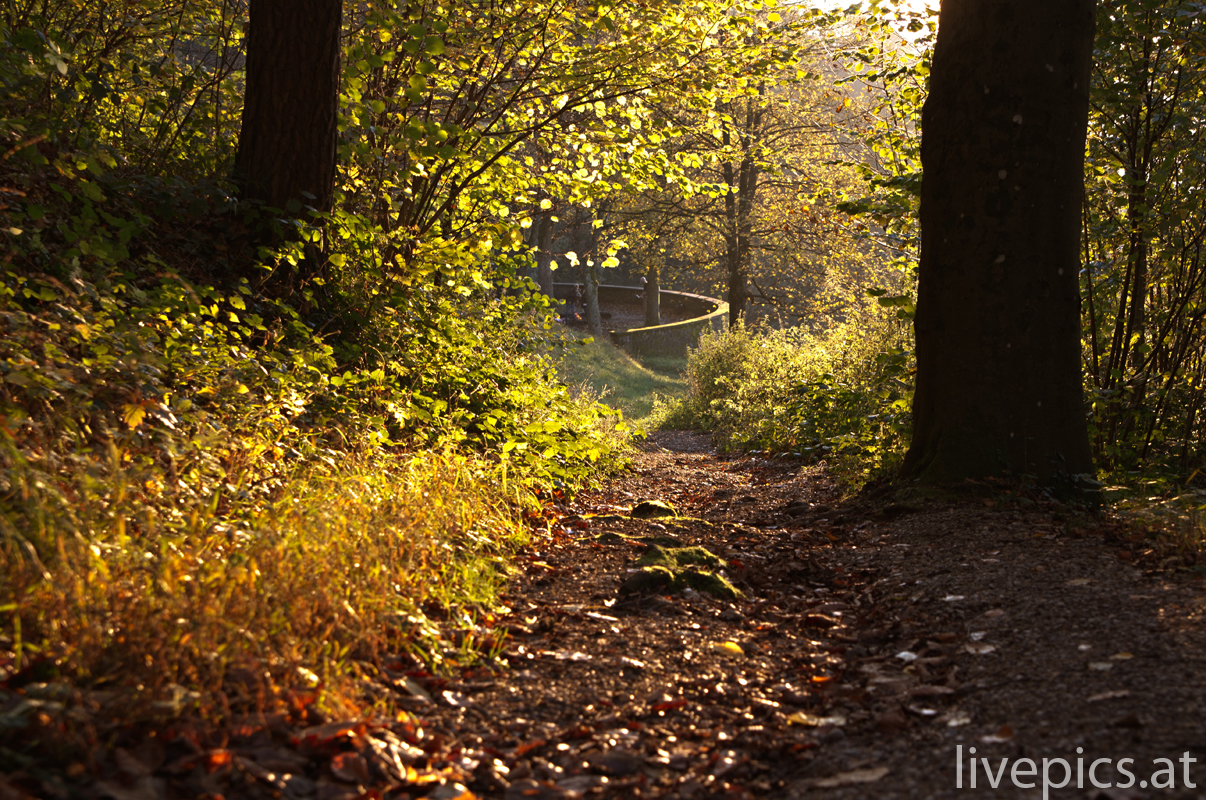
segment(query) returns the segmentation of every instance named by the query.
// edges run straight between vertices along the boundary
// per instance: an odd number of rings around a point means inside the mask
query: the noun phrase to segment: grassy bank
[[[587,344],[571,348],[561,357],[559,374],[568,386],[579,391],[585,387],[597,395],[606,403],[622,411],[625,417],[639,424],[648,420],[657,403],[674,400],[685,396],[688,384],[683,376],[687,363],[686,359],[667,357],[652,357],[638,360],[605,339],[597,339]]]

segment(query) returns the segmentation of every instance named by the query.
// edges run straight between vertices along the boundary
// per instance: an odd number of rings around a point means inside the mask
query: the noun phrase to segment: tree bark
[[[923,111],[921,224],[922,242],[915,326],[918,364],[912,441],[902,473],[932,484],[997,475],[1033,476],[1044,484],[1059,484],[1093,472],[1081,386],[1079,308],[1079,231],[1083,192],[1083,165],[1094,20],[1094,0],[946,0],[942,5],[929,94]]]
[[[602,319],[599,305],[598,288],[599,283],[595,264],[584,263],[582,268],[584,280],[584,295],[586,310],[587,326],[592,335],[601,339],[603,335]]]
[[[321,212],[331,211],[336,166],[338,94],[340,82],[340,39],[342,20],[342,0],[250,0],[246,64],[246,86],[240,138],[235,163],[235,176],[241,200],[256,200],[304,220],[303,206],[309,206]],[[316,264],[308,264],[309,271],[317,270]]]
[[[746,313],[750,296],[747,282],[750,266],[750,250],[753,220],[752,216],[761,170],[754,156],[754,150],[762,140],[763,110],[760,105],[747,100],[742,128],[735,134],[725,127],[721,139],[726,148],[737,144],[742,156],[735,169],[732,162],[723,163],[723,176],[729,189],[724,198],[725,218],[726,263],[728,275],[728,290],[726,298],[729,305],[730,325],[734,326]]]
[[[552,214],[546,214],[541,217],[536,236],[537,258],[537,282],[542,293],[551,298],[555,298],[552,265],[552,255],[551,251],[553,228]]]
[[[659,270],[655,262],[648,267],[646,278],[647,282],[645,289],[645,326],[660,326],[660,293]]]

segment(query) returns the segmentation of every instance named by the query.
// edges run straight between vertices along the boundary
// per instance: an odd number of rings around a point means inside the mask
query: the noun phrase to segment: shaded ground
[[[1045,498],[985,487],[986,498],[956,502],[871,493],[842,504],[822,469],[757,458],[719,459],[703,436],[654,434],[633,472],[578,500],[524,556],[504,613],[479,629],[506,630],[496,671],[477,669],[451,679],[433,678],[405,660],[365,681],[365,689],[410,708],[421,722],[338,722],[305,711],[252,721],[220,744],[158,734],[127,745],[83,795],[129,800],[165,797],[415,798],[696,798],[1041,797],[1043,759],[1067,759],[1072,779],[1052,797],[1202,797],[1206,786],[1206,644],[1202,633],[1203,584],[1190,576],[1141,568],[1142,556],[1100,532],[1101,523]],[[728,561],[727,573],[746,596],[732,604],[694,591],[624,596],[616,591],[651,545],[700,545]],[[626,516],[637,502],[651,497],[674,503],[684,518],[641,520]],[[0,781],[0,800],[22,797],[33,780],[28,773]],[[1121,758],[1135,785],[1094,789],[1089,778],[1093,760],[1108,759],[1092,774],[1100,784],[1116,782]],[[973,792],[969,761],[972,746],[999,776],[995,792],[979,762]],[[1011,775],[1016,760],[1033,758],[1039,776]],[[1049,781],[1060,784],[1064,768],[1052,761]],[[963,752],[962,791],[955,753]]]

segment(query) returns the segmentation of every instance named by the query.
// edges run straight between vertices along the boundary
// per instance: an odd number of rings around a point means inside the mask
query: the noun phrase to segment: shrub
[[[726,448],[794,454],[814,460],[831,459],[845,476],[856,483],[896,466],[908,439],[912,363],[898,321],[872,310],[853,320],[836,324],[817,335],[800,328],[752,330],[740,324],[726,331],[707,334],[690,354],[687,371],[690,396],[665,416],[664,427],[699,427],[716,433]]]

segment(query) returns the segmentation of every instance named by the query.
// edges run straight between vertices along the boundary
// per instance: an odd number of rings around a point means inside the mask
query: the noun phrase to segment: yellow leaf
[[[137,428],[146,417],[146,410],[139,405],[125,404],[123,407],[123,419],[131,430]]]
[[[744,650],[736,643],[729,640],[724,642],[716,642],[711,645],[711,649],[716,652],[723,655],[727,655],[731,657],[744,657]]]

